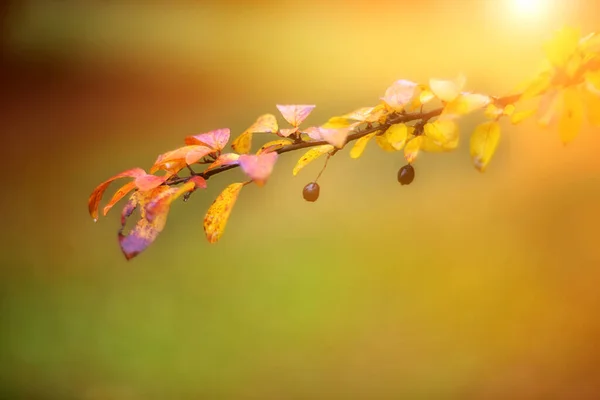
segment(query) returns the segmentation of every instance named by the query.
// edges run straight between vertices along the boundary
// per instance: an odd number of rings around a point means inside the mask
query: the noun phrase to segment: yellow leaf
[[[485,108],[484,115],[489,119],[495,119],[502,115],[505,111],[501,108],[492,103]]]
[[[423,140],[423,136],[416,136],[407,142],[404,148],[404,157],[408,163],[413,163],[415,160],[421,147]]]
[[[517,112],[512,115],[510,120],[513,125],[516,125],[535,114],[536,110],[532,109],[533,110],[525,110]]]
[[[561,116],[559,120],[558,128],[561,139],[565,144],[573,140],[580,132],[583,122],[583,117],[584,107],[581,96],[576,87],[571,86],[564,89],[563,94],[563,108]]]
[[[482,172],[485,170],[497,148],[500,137],[500,126],[498,122],[494,121],[488,121],[477,126],[471,137],[470,144],[470,151],[473,163],[478,170]]]
[[[432,91],[428,89],[424,89],[420,92],[419,96],[419,100],[421,104],[425,104],[432,100],[435,96]]]
[[[600,52],[600,34],[595,32],[588,35],[580,40],[579,45],[584,51],[597,53]]]
[[[585,74],[586,88],[587,90],[591,92],[597,96],[600,96],[600,70],[596,70],[598,71],[589,71]]]
[[[538,123],[543,127],[549,126],[552,122],[554,117],[560,106],[560,101],[561,99],[559,91],[555,89],[544,94],[540,100],[537,111],[538,115]]]
[[[506,105],[503,111],[503,114],[507,116],[511,116],[515,111],[515,107],[514,104],[509,104],[507,105]]]
[[[406,125],[402,123],[396,124],[390,126],[385,132],[383,136],[385,136],[388,143],[396,150],[401,150],[404,146],[406,142],[408,134],[408,130]]]
[[[461,93],[452,101],[447,104],[444,109],[444,113],[446,114],[465,115],[477,110],[481,109],[489,104],[491,99],[490,100],[489,96],[473,93]]]
[[[283,147],[292,143],[294,142],[290,139],[278,139],[280,140],[276,140],[265,143],[257,152],[257,155],[261,154],[265,152],[270,152],[275,151]]]
[[[356,140],[350,152],[350,157],[354,159],[356,159],[360,157],[364,151],[368,143],[377,132],[373,132],[373,133],[368,134]]]
[[[389,142],[387,137],[383,134],[379,135],[378,134],[375,138],[376,142],[381,149],[388,152],[393,152],[397,151]]]
[[[430,79],[429,86],[434,95],[439,99],[446,102],[450,102],[454,100],[459,95],[463,88],[466,82],[466,77],[462,74],[454,80],[450,80]]]
[[[584,91],[584,101],[586,105],[586,108],[588,120],[593,126],[600,127],[600,96],[588,91]]]
[[[244,183],[232,183],[223,190],[208,209],[204,219],[204,228],[207,239],[211,243],[216,243],[222,235],[226,227],[227,222],[230,216],[232,209],[236,202]]]
[[[425,124],[424,129],[425,135],[433,140],[435,143],[448,150],[457,147],[459,135],[458,134],[458,126],[454,120],[446,119],[439,119],[435,121]]]
[[[278,124],[276,118],[273,114],[264,114],[257,118],[255,122],[231,143],[233,150],[240,154],[245,154],[250,153],[253,133],[274,133],[278,131]]]
[[[576,52],[580,39],[580,29],[569,27],[564,27],[554,33],[552,39],[545,43],[543,47],[547,59],[556,67],[563,67],[571,56]]]
[[[357,126],[360,122],[341,116],[337,116],[329,119],[325,124],[321,125],[322,128],[328,128],[335,129],[353,127]]]
[[[434,140],[427,136],[421,136],[423,137],[421,145],[420,150],[425,152],[434,153],[448,152],[449,151],[453,149],[448,149],[434,141]]]
[[[322,145],[320,146],[314,147],[307,151],[299,160],[293,170],[293,176],[297,175],[299,171],[305,167],[308,164],[313,161],[317,158],[333,150],[335,146],[329,145]]]
[[[247,130],[239,136],[232,142],[231,146],[234,151],[240,154],[246,154],[250,152],[251,148],[252,141],[252,137],[253,133],[251,131]]]
[[[526,87],[520,99],[525,100],[535,97],[541,94],[547,90],[551,86],[552,74],[548,72],[543,72],[530,82]]]

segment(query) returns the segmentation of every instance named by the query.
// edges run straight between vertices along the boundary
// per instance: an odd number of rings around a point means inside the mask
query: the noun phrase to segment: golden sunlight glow
[[[538,14],[542,12],[544,8],[544,0],[513,0],[514,12],[522,16],[532,16]]]

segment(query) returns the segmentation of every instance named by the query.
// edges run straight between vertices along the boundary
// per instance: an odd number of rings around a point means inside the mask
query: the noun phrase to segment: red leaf
[[[230,138],[230,129],[226,128],[218,129],[205,133],[184,138],[187,145],[204,145],[209,147],[216,151],[221,151],[227,144]]]
[[[99,204],[105,191],[112,181],[121,178],[128,177],[132,177],[137,178],[137,177],[146,175],[146,173],[143,169],[139,168],[135,168],[128,170],[124,171],[114,176],[103,182],[94,189],[88,200],[88,206],[89,212],[92,218],[96,221],[98,218],[98,210]]]
[[[239,163],[243,171],[259,186],[263,186],[271,174],[275,163],[278,157],[278,154],[274,152],[264,153],[257,155],[241,155],[239,158]]]

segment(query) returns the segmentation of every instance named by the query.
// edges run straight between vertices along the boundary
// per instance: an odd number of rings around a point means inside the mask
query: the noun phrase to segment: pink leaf
[[[230,138],[230,128],[223,128],[221,129],[217,129],[206,133],[185,137],[185,143],[189,145],[204,145],[209,147],[216,151],[221,151],[227,144]]]
[[[221,154],[213,163],[206,168],[204,172],[214,169],[221,166],[234,164],[238,164],[238,160],[240,157],[240,155],[235,153],[224,153],[226,154]]]
[[[298,127],[308,116],[316,106],[314,105],[278,105],[276,106],[281,113],[284,118],[288,122],[294,127]]]
[[[278,154],[274,152],[264,153],[258,155],[241,155],[239,158],[239,163],[243,171],[259,186],[263,186],[271,174],[275,163],[278,157]]]

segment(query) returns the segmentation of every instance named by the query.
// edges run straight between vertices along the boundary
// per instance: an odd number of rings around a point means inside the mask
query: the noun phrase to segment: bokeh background
[[[600,399],[600,251],[598,247],[600,212],[600,133],[587,127],[572,145],[562,146],[556,133],[542,130],[529,121],[515,128],[505,124],[501,144],[489,169],[482,175],[471,166],[466,138],[458,152],[424,156],[417,161],[415,183],[400,187],[395,178],[403,155],[384,153],[372,142],[360,160],[350,160],[347,150],[334,156],[321,180],[321,198],[315,204],[302,201],[301,188],[315,177],[322,164],[318,161],[293,178],[291,170],[300,153],[282,156],[268,186],[244,188],[222,240],[214,246],[205,242],[202,217],[219,190],[242,175],[237,170],[211,179],[209,189],[173,206],[166,229],[151,248],[127,263],[117,245],[118,209],[94,224],[87,212],[86,200],[96,184],[124,169],[150,166],[157,154],[179,146],[185,136],[227,126],[238,134],[264,112],[276,112],[275,103],[317,103],[306,124],[322,124],[328,117],[376,103],[390,83],[401,78],[425,82],[431,77],[452,78],[462,71],[468,78],[468,89],[507,95],[535,73],[543,56],[541,45],[560,25],[573,24],[588,32],[600,27],[597,1],[543,1],[530,12],[512,0],[382,1],[129,2],[107,1],[15,1],[2,3],[1,121],[3,176],[0,241],[0,399]],[[461,122],[465,137],[483,117],[477,114]]]

